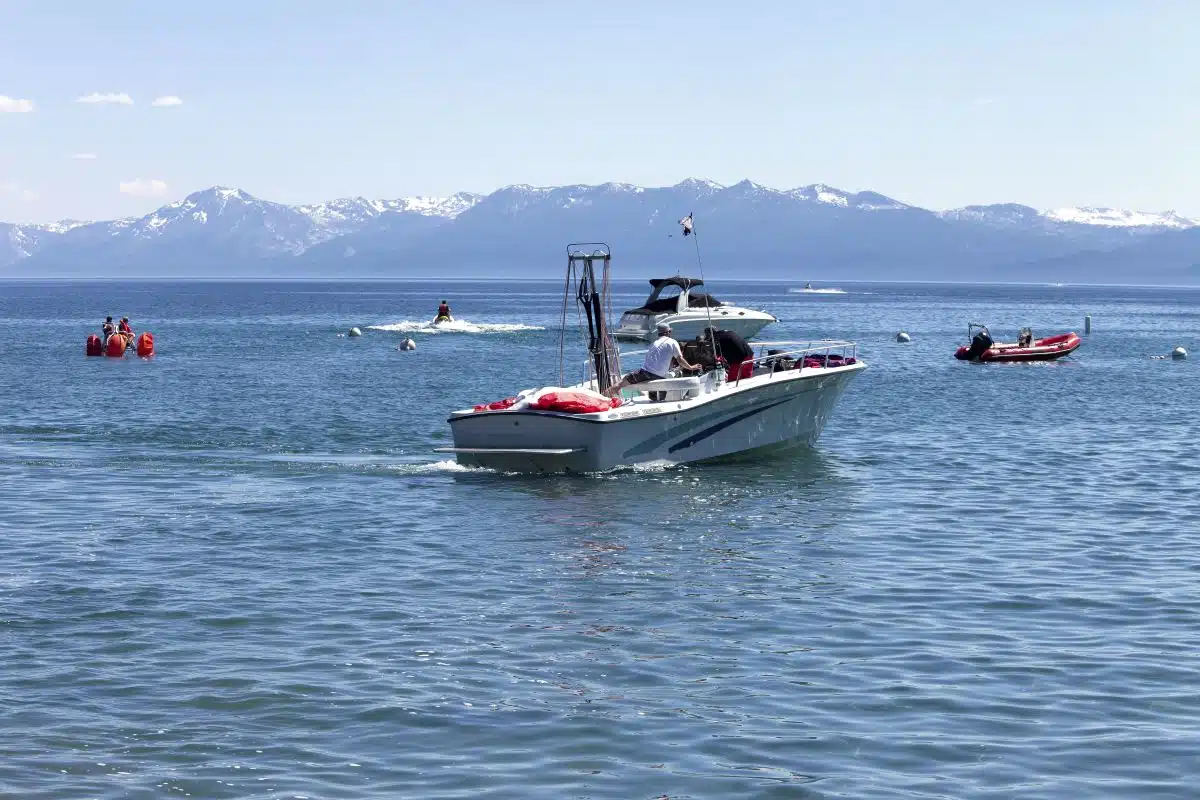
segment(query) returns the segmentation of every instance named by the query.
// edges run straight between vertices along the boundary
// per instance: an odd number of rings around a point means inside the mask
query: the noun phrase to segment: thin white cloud
[[[26,188],[15,182],[5,182],[0,184],[0,195],[4,195],[14,197],[23,201],[30,202],[38,200],[40,196],[38,193],[30,189]]]
[[[94,153],[76,153],[69,156],[73,160],[95,160],[98,156]]]
[[[4,95],[0,95],[0,113],[29,113],[33,111],[34,107],[32,101],[25,99],[12,98]]]
[[[86,104],[100,104],[133,105],[133,99],[127,93],[100,93],[95,92],[79,97],[76,102]]]
[[[163,181],[155,179],[137,179],[127,182],[121,182],[119,185],[119,191],[124,194],[128,194],[136,196],[149,197],[160,196],[166,193],[167,189],[167,184]]]
[[[171,95],[173,96],[161,96],[154,99],[151,106],[158,107],[166,107],[179,106],[184,103],[180,97]]]

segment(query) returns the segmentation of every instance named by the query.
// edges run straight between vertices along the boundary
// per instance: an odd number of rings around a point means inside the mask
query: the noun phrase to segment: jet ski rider
[[[445,322],[453,321],[451,309],[447,301],[443,299],[438,308],[437,315],[433,323],[435,325]]]

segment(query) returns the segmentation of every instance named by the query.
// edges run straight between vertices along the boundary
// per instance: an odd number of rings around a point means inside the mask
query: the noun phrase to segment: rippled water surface
[[[0,430],[0,793],[15,797],[718,797],[1021,798],[1195,797],[1200,762],[1200,522],[1196,361],[1151,360],[1181,344],[1200,357],[1200,292],[1162,289],[847,284],[845,295],[787,292],[803,284],[713,284],[717,296],[777,312],[771,338],[852,337],[870,368],[848,389],[817,448],[766,461],[580,477],[530,478],[461,470],[430,451],[448,442],[447,411],[550,380],[556,371],[561,286],[549,283],[0,284],[0,322],[17,336],[0,357],[5,397]],[[950,357],[973,319],[1008,339],[1026,323],[1040,335],[1080,328],[1087,312],[1096,326],[1073,360],[1041,365],[966,365]],[[160,352],[152,361],[84,359],[84,339],[109,312],[155,332]],[[467,326],[436,333],[421,328],[444,295]],[[619,308],[642,300],[644,285],[620,285]],[[337,336],[353,324],[365,330],[360,340]]]

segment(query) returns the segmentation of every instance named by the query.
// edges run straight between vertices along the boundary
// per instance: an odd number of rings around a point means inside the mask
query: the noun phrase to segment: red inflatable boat
[[[998,343],[993,340],[986,326],[970,323],[968,330],[970,344],[959,347],[954,356],[960,360],[987,362],[1014,362],[1054,360],[1070,354],[1081,345],[1081,339],[1075,332],[1071,332],[1034,340],[1026,328],[1022,330],[1024,341],[1016,343]]]

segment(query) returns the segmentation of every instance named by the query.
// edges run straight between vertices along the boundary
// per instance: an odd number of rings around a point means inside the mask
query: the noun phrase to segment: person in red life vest
[[[132,339],[134,335],[128,318],[126,317],[122,317],[118,324],[118,332],[124,335],[128,338]]]
[[[666,324],[658,324],[657,329],[658,337],[647,350],[642,368],[626,375],[620,383],[604,391],[603,394],[608,397],[615,397],[627,386],[669,377],[671,367],[676,363],[686,371],[691,372],[699,371],[700,367],[690,364],[683,356],[679,343],[671,337],[672,329]]]
[[[437,325],[443,322],[449,322],[453,320],[450,307],[447,301],[443,299],[440,304],[433,324]]]

